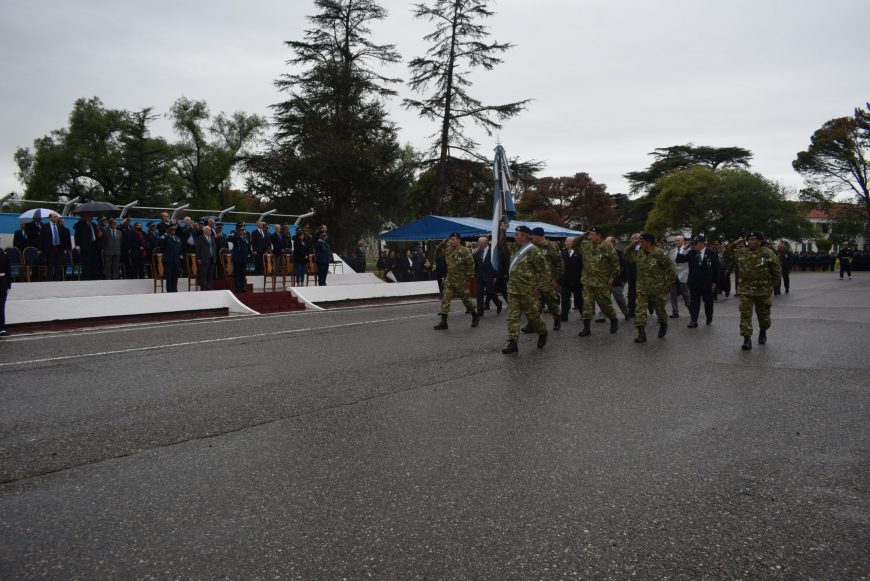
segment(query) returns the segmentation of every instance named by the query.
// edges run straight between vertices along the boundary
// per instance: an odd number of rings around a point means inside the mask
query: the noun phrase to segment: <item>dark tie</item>
[[[52,230],[52,237],[53,245],[56,246],[59,244],[59,239],[57,231],[57,228],[55,224],[51,224]]]

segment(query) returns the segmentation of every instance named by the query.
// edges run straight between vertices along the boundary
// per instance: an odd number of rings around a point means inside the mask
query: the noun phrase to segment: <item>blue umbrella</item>
[[[499,260],[497,243],[501,222],[509,223],[516,216],[516,210],[509,182],[511,178],[511,173],[504,148],[499,144],[495,149],[495,156],[493,166],[493,175],[495,184],[492,223],[492,255],[491,260],[493,268],[498,271]]]

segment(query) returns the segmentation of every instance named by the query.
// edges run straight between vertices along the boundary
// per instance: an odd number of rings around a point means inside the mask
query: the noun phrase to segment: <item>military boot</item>
[[[433,327],[436,330],[444,330],[448,329],[447,319],[448,315],[444,314],[440,314],[441,320],[439,324]]]
[[[480,317],[476,311],[471,311],[472,319],[471,327],[476,327],[479,325]]]
[[[528,324],[521,328],[521,333],[525,334],[529,334],[534,332],[530,324]]]
[[[642,343],[647,342],[647,338],[645,330],[645,327],[637,327],[638,336],[634,339],[634,342],[638,343]]]
[[[758,340],[758,344],[763,345],[767,343],[766,329],[761,329],[759,333]]]
[[[591,336],[591,319],[583,319],[583,329],[579,332],[578,336],[582,337]]]
[[[560,316],[556,316],[555,318],[554,316],[553,330],[556,331],[560,330],[561,326],[561,318]]]
[[[667,335],[668,327],[668,323],[666,322],[661,322],[659,326],[659,330],[658,335],[659,338],[663,338]]]
[[[511,339],[503,349],[502,348],[502,353],[505,354],[518,353],[518,348],[517,341]]]
[[[745,335],[743,344],[741,348],[743,350],[747,350],[747,351],[752,349],[752,342],[751,337]]]
[[[547,342],[548,334],[549,333],[545,332],[541,334],[539,334],[539,335],[537,343],[537,347],[540,349],[544,347]]]
[[[615,317],[610,319],[610,333],[613,334],[617,333],[619,326],[619,322],[618,318]]]

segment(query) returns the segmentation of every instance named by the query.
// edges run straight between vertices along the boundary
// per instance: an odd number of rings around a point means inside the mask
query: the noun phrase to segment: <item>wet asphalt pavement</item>
[[[577,311],[542,351],[534,348],[535,337],[523,336],[516,356],[503,356],[506,314],[489,311],[475,330],[456,301],[447,332],[433,332],[437,302],[11,337],[0,341],[0,578],[562,579],[701,578],[860,579],[870,571],[870,272],[840,283],[833,274],[793,273],[791,294],[775,298],[769,344],[741,352],[735,296],[717,303],[714,325],[690,330],[685,307],[666,338],[636,346],[633,329],[624,324],[614,336],[595,323],[592,338],[580,338]]]

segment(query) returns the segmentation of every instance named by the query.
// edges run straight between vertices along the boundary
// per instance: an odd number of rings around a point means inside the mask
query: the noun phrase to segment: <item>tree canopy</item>
[[[813,133],[807,150],[799,152],[792,164],[794,169],[803,176],[810,186],[832,198],[837,194],[848,191],[865,210],[865,219],[870,221],[870,192],[868,178],[870,178],[870,102],[864,109],[856,108],[852,117],[843,117],[830,120]]]
[[[657,181],[669,173],[698,165],[706,166],[714,170],[721,168],[748,168],[753,155],[749,150],[739,147],[726,147],[696,146],[689,144],[658,148],[649,154],[654,158],[653,162],[646,170],[626,173],[624,177],[629,181],[631,194],[636,194],[645,191],[655,193],[654,187]]]
[[[534,220],[543,221],[561,226],[576,226],[582,229],[611,222],[616,218],[617,214],[613,198],[607,194],[605,185],[597,183],[585,172],[579,172],[572,176],[554,177],[544,177],[537,180],[535,184],[526,191],[517,207],[518,211]]]

